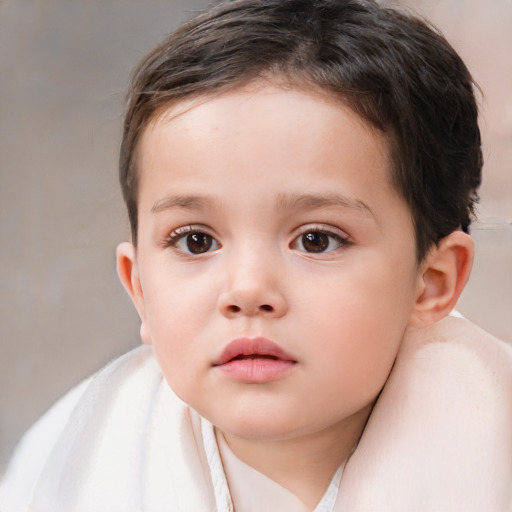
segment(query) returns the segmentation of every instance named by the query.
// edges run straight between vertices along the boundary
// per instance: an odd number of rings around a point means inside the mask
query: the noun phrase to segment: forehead
[[[302,195],[314,191],[324,195],[341,186],[340,195],[360,203],[397,201],[404,202],[391,181],[391,162],[389,144],[386,136],[372,127],[337,98],[321,91],[286,88],[269,83],[255,82],[241,88],[220,94],[197,97],[175,103],[160,111],[148,124],[139,142],[137,164],[139,175],[138,205],[139,213],[152,210],[157,202],[173,195],[210,195],[214,191],[218,196],[232,199],[232,195],[253,193],[260,189],[277,201],[282,194]]]
[[[286,218],[300,222],[299,217],[307,212],[325,212],[311,217],[341,217],[364,228],[372,240],[386,240],[385,245],[395,244],[397,236],[406,239],[412,253],[414,240],[411,216],[404,200],[391,183],[389,148],[385,137],[373,129],[345,105],[326,96],[305,91],[266,85],[254,85],[250,87],[218,95],[192,99],[172,105],[150,123],[141,138],[138,157],[139,177],[138,209],[139,213],[139,234],[144,233],[148,237],[162,226],[176,222],[211,222],[231,227],[263,231],[273,225],[275,229]]]
[[[175,156],[181,160],[189,157],[190,163],[200,156],[196,151],[207,152],[213,156],[226,149],[231,156],[239,156],[244,145],[250,145],[252,150],[260,151],[260,161],[268,155],[276,156],[272,152],[273,146],[280,145],[280,157],[299,157],[306,161],[319,158],[344,143],[347,138],[355,139],[359,133],[357,144],[352,146],[352,156],[358,156],[360,160],[379,159],[379,167],[386,167],[386,175],[390,184],[390,152],[387,136],[370,125],[346,105],[339,97],[320,89],[291,87],[260,80],[230,91],[185,99],[160,108],[153,116],[143,131],[137,150],[137,166],[143,182],[145,172],[152,167],[151,162],[166,152],[163,145],[181,146]],[[187,153],[187,146],[194,146],[193,154]],[[187,138],[188,145],[179,145]],[[252,151],[247,153],[248,159]]]

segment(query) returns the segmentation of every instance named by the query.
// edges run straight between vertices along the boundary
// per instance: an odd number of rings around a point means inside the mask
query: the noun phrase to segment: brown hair
[[[137,207],[138,185],[136,149],[142,132],[157,111],[170,102],[193,96],[205,95],[232,89],[263,76],[275,76],[293,86],[318,88],[340,98],[363,119],[388,137],[392,159],[391,180],[410,208],[415,228],[418,262],[423,258],[431,246],[456,229],[468,230],[481,178],[482,157],[473,80],[465,65],[443,36],[422,20],[367,0],[237,0],[219,4],[185,24],[149,54],[135,70],[127,106],[120,157],[120,180],[130,219],[133,241],[137,243]]]

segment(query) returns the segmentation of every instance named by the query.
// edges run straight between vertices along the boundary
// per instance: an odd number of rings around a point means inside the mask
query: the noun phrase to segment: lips
[[[213,366],[219,366],[234,360],[255,359],[260,359],[281,360],[285,361],[296,362],[295,358],[273,342],[264,338],[239,338],[228,344],[219,357],[213,364]]]
[[[218,359],[213,363],[213,367],[219,371],[226,378],[232,381],[248,384],[263,384],[278,380],[288,375],[298,361],[272,341],[264,338],[241,338],[233,341],[225,348]]]

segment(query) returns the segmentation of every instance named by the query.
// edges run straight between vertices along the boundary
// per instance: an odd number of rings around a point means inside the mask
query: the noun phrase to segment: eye
[[[172,232],[166,241],[166,245],[173,248],[185,254],[194,255],[198,255],[217,250],[220,246],[219,242],[211,235],[191,226],[185,226]]]
[[[333,251],[341,247],[349,244],[348,240],[343,236],[324,230],[319,230],[313,229],[304,232],[295,239],[291,245],[291,248],[309,253],[325,253]]]

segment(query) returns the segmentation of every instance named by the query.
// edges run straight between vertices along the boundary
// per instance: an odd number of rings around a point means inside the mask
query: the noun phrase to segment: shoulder
[[[90,378],[85,380],[70,391],[53,405],[25,434],[18,445],[4,477],[0,485],[0,504],[8,510],[24,510],[28,505],[28,499],[50,453],[63,430],[72,411],[81,398],[90,381]]]
[[[447,509],[456,511],[511,510],[512,502],[512,347],[464,319],[449,317],[427,329],[411,329],[407,332],[393,369],[371,416],[358,448],[351,461],[353,486],[366,494],[365,500],[379,500],[383,510],[402,510],[420,508],[427,510]],[[371,489],[362,489],[359,483],[364,480]],[[389,489],[399,489],[395,494]]]
[[[113,361],[94,375],[84,380],[55,403],[25,434],[18,445],[0,485],[0,508],[7,510],[25,510],[28,506],[35,487],[54,449],[63,433],[69,425],[74,413],[83,406],[84,402],[91,400],[91,392],[94,388],[98,388],[98,383],[103,382],[100,386],[105,386],[106,380],[110,382],[114,380],[124,381],[128,380],[150,362],[152,352],[146,347],[140,347]]]
[[[424,396],[430,395],[438,397],[439,406],[450,403],[447,411],[441,411],[451,418],[457,409],[475,414],[474,420],[478,422],[492,422],[501,419],[510,421],[512,409],[512,347],[463,318],[448,317],[425,330],[409,329],[397,358],[395,375],[391,375],[391,387],[396,387],[399,380],[404,379]],[[496,415],[500,410],[503,414]]]
[[[512,413],[512,346],[496,338],[465,319],[449,317],[424,330],[409,329],[389,380],[389,389],[385,389],[386,394],[393,395],[418,413],[424,409],[423,418],[426,426],[433,424],[442,426],[448,434],[451,427],[459,429],[458,437],[463,438],[465,431],[474,435],[473,441],[490,439],[487,433],[493,429],[495,441],[500,441],[502,447],[511,449]],[[418,402],[413,406],[412,397]],[[467,451],[472,451],[468,445]]]
[[[447,378],[461,382],[465,378],[476,384],[474,370],[485,375],[489,379],[479,383],[490,385],[504,392],[512,392],[511,388],[505,384],[512,382],[512,346],[498,339],[465,319],[451,316],[426,329],[414,329],[410,328],[407,332],[397,359],[398,368],[402,371],[411,371],[430,361],[436,363],[428,369],[447,376]],[[445,372],[447,362],[450,364],[451,371]]]

